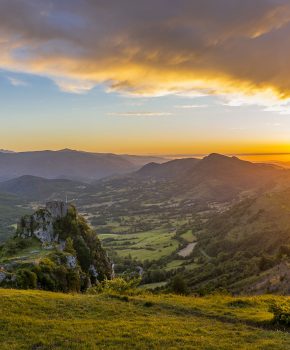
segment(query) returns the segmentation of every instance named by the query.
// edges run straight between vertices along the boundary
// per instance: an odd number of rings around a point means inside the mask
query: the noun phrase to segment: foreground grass
[[[153,296],[149,294],[127,298],[111,295],[73,295],[34,291],[0,290],[0,350],[24,349],[35,350],[62,349],[151,349],[203,349],[207,350],[216,349],[290,349],[290,334],[285,331],[279,331],[266,328],[272,316],[268,311],[269,304],[274,300],[282,302],[285,298],[267,296],[252,298],[234,298],[219,296],[213,296],[205,298],[181,297],[166,295]]]

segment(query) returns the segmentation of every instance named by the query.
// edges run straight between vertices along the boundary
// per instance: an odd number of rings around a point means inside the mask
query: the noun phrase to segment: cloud
[[[281,115],[290,115],[290,104],[288,103],[284,103],[286,104],[278,104],[271,106],[266,107],[264,110],[264,111],[277,113]]]
[[[28,83],[20,79],[13,77],[8,77],[7,79],[9,80],[10,84],[16,87],[21,87],[28,86]]]
[[[243,106],[257,106],[261,107],[264,111],[277,113],[281,115],[290,115],[290,98],[279,100],[278,96],[273,96],[270,90],[246,96],[241,94],[232,94],[220,96],[221,101],[220,104],[229,107],[233,108]]]
[[[108,91],[114,91],[131,96],[163,96],[169,94],[185,96],[208,95],[230,96],[237,94],[241,95],[240,103],[249,100],[253,101],[262,95],[274,105],[280,100],[290,99],[290,72],[289,68],[290,48],[290,2],[286,0],[178,0],[151,0],[145,1],[125,0],[120,1],[110,0],[50,0],[0,0],[0,68],[20,72],[32,73],[49,77],[64,91],[80,93],[84,93],[98,84],[105,84]]]
[[[158,117],[169,116],[173,114],[169,112],[141,112],[135,111],[137,112],[114,112],[108,113],[109,116],[113,116],[130,117]]]
[[[60,78],[56,77],[55,79],[54,77],[54,81],[61,91],[69,93],[83,94],[87,92],[92,89],[95,85],[95,83],[93,82],[88,81],[84,80],[77,80],[65,78]]]
[[[209,106],[204,104],[202,105],[190,104],[192,105],[178,105],[174,106],[175,108],[184,109],[190,109],[201,108],[205,108]]]

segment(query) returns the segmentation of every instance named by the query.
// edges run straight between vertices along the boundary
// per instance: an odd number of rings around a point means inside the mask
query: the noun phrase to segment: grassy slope
[[[78,350],[87,349],[239,349],[279,349],[283,350],[290,347],[290,334],[286,332],[271,330],[263,328],[263,324],[271,319],[271,314],[267,312],[269,302],[275,297],[270,296],[251,298],[242,298],[235,304],[234,299],[229,297],[215,296],[204,298],[181,297],[160,295],[156,296],[149,295],[130,297],[128,303],[115,296],[103,295],[94,296],[61,294],[35,291],[0,290],[0,342],[2,350],[23,349],[53,350],[64,349]],[[276,301],[282,299],[275,296]]]
[[[16,224],[19,218],[24,215],[31,213],[31,210],[24,207],[24,201],[15,196],[7,194],[0,193],[0,242],[5,240],[11,236],[12,236],[15,231],[15,227],[12,227],[12,225]]]

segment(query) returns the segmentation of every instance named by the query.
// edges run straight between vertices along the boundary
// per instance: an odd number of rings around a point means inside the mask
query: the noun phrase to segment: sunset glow
[[[0,89],[1,147],[16,150],[59,149],[67,147],[98,152],[134,153],[147,154],[207,153],[213,151],[225,153],[277,153],[290,151],[290,90],[289,63],[290,5],[288,1],[279,0],[231,2],[223,1],[183,1],[168,4],[165,0],[138,3],[128,0],[120,2],[112,1],[52,1],[48,2],[31,0],[25,2],[3,0],[0,5]]]

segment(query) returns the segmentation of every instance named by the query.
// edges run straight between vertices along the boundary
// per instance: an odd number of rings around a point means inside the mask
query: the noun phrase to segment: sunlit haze
[[[216,152],[227,154],[255,153],[290,153],[290,88],[289,65],[290,3],[284,0],[250,1],[186,1],[170,2],[170,6],[163,0],[140,2],[126,0],[121,2],[113,1],[13,1],[3,0],[0,4],[0,148],[18,151],[69,148],[87,151],[141,154],[205,154]]]

